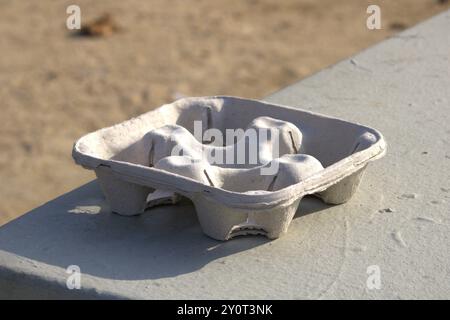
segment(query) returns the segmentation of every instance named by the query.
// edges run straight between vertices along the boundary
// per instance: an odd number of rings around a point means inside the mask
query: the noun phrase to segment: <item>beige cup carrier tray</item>
[[[259,101],[234,97],[218,97],[184,98],[121,123],[85,135],[74,144],[72,155],[76,163],[95,172],[103,192],[113,212],[129,216],[142,213],[151,206],[166,203],[175,203],[180,195],[189,198],[195,207],[200,224],[204,233],[216,239],[227,240],[237,235],[262,234],[273,240],[285,233],[297,210],[301,199],[306,195],[316,195],[328,204],[340,204],[349,200],[356,191],[368,162],[383,157],[386,151],[386,144],[380,132],[369,127],[295,108]],[[194,121],[201,121],[203,130],[215,128],[223,132],[227,129],[244,129],[250,127],[278,125],[280,129],[280,157],[268,160],[277,162],[279,169],[275,176],[262,176],[255,173],[261,167],[228,168],[201,162],[187,164],[184,157],[170,156],[167,141],[189,145],[203,144],[193,137]]]

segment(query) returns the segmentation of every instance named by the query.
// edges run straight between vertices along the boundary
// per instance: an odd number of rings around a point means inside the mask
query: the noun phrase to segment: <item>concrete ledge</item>
[[[228,242],[219,242],[202,235],[192,205],[186,201],[176,206],[155,208],[141,217],[121,217],[110,213],[95,180],[34,210],[0,228],[0,298],[144,298],[148,299],[195,298],[239,299],[244,298],[450,298],[450,251],[448,247],[450,240],[450,89],[449,48],[450,12],[446,12],[330,68],[270,96],[267,100],[297,106],[373,126],[383,132],[389,144],[388,156],[370,167],[357,194],[345,205],[329,207],[312,198],[305,199],[287,235],[273,242],[260,237],[239,238]],[[70,290],[65,286],[68,275],[65,271],[69,265],[79,265],[82,273],[80,290]],[[372,265],[380,266],[382,288],[370,290],[367,286],[367,268]]]

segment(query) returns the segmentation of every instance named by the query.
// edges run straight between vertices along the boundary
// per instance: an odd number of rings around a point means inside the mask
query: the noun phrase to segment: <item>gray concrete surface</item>
[[[36,209],[0,228],[0,298],[237,298],[288,299],[315,298],[450,298],[450,63],[450,12],[446,12],[357,55],[270,96],[267,100],[297,106],[373,126],[384,134],[389,144],[388,155],[369,167],[361,186],[354,198],[344,205],[329,207],[314,199],[304,199],[287,235],[272,242],[260,237],[241,238],[225,242],[219,242],[202,235],[192,206],[187,202],[171,207],[160,207],[134,219],[110,214],[95,180]],[[74,264],[80,266],[82,290],[66,289],[67,267]],[[367,286],[367,268],[373,265],[380,267],[381,288],[370,290]]]

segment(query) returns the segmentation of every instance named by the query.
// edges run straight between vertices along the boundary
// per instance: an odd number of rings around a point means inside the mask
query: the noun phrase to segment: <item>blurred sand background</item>
[[[191,96],[223,94],[259,98],[311,74],[450,7],[448,2],[443,0],[397,0],[393,1],[333,0],[233,0],[223,1],[199,0],[155,0],[151,1],[117,0],[85,1],[19,0],[0,0],[0,115],[2,122],[0,133],[0,224],[5,222],[35,207],[94,178],[93,173],[76,166],[71,159],[72,144],[81,135],[132,117],[184,95]],[[71,4],[80,5],[82,24],[109,12],[122,28],[122,32],[106,37],[94,38],[73,36],[66,28],[66,7]],[[382,11],[382,30],[367,30],[366,25],[366,9],[369,4],[379,4]]]

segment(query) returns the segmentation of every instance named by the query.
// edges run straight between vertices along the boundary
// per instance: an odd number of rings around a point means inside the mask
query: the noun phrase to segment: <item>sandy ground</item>
[[[208,95],[223,94],[259,98],[313,73],[424,19],[450,7],[446,1],[428,0],[365,1],[305,0],[301,1],[287,0],[271,1],[261,0],[197,1],[175,0],[136,1],[132,0],[75,1],[28,0],[14,1],[0,0],[0,106],[2,123],[0,133],[0,224],[94,178],[93,174],[75,165],[71,158],[72,143],[83,134],[134,116],[183,95]],[[83,23],[107,12],[113,15],[123,30],[109,37],[91,38],[73,36],[65,27],[67,5],[76,3],[81,7]],[[367,30],[366,25],[366,9],[369,4],[379,4],[382,11],[382,30]]]

